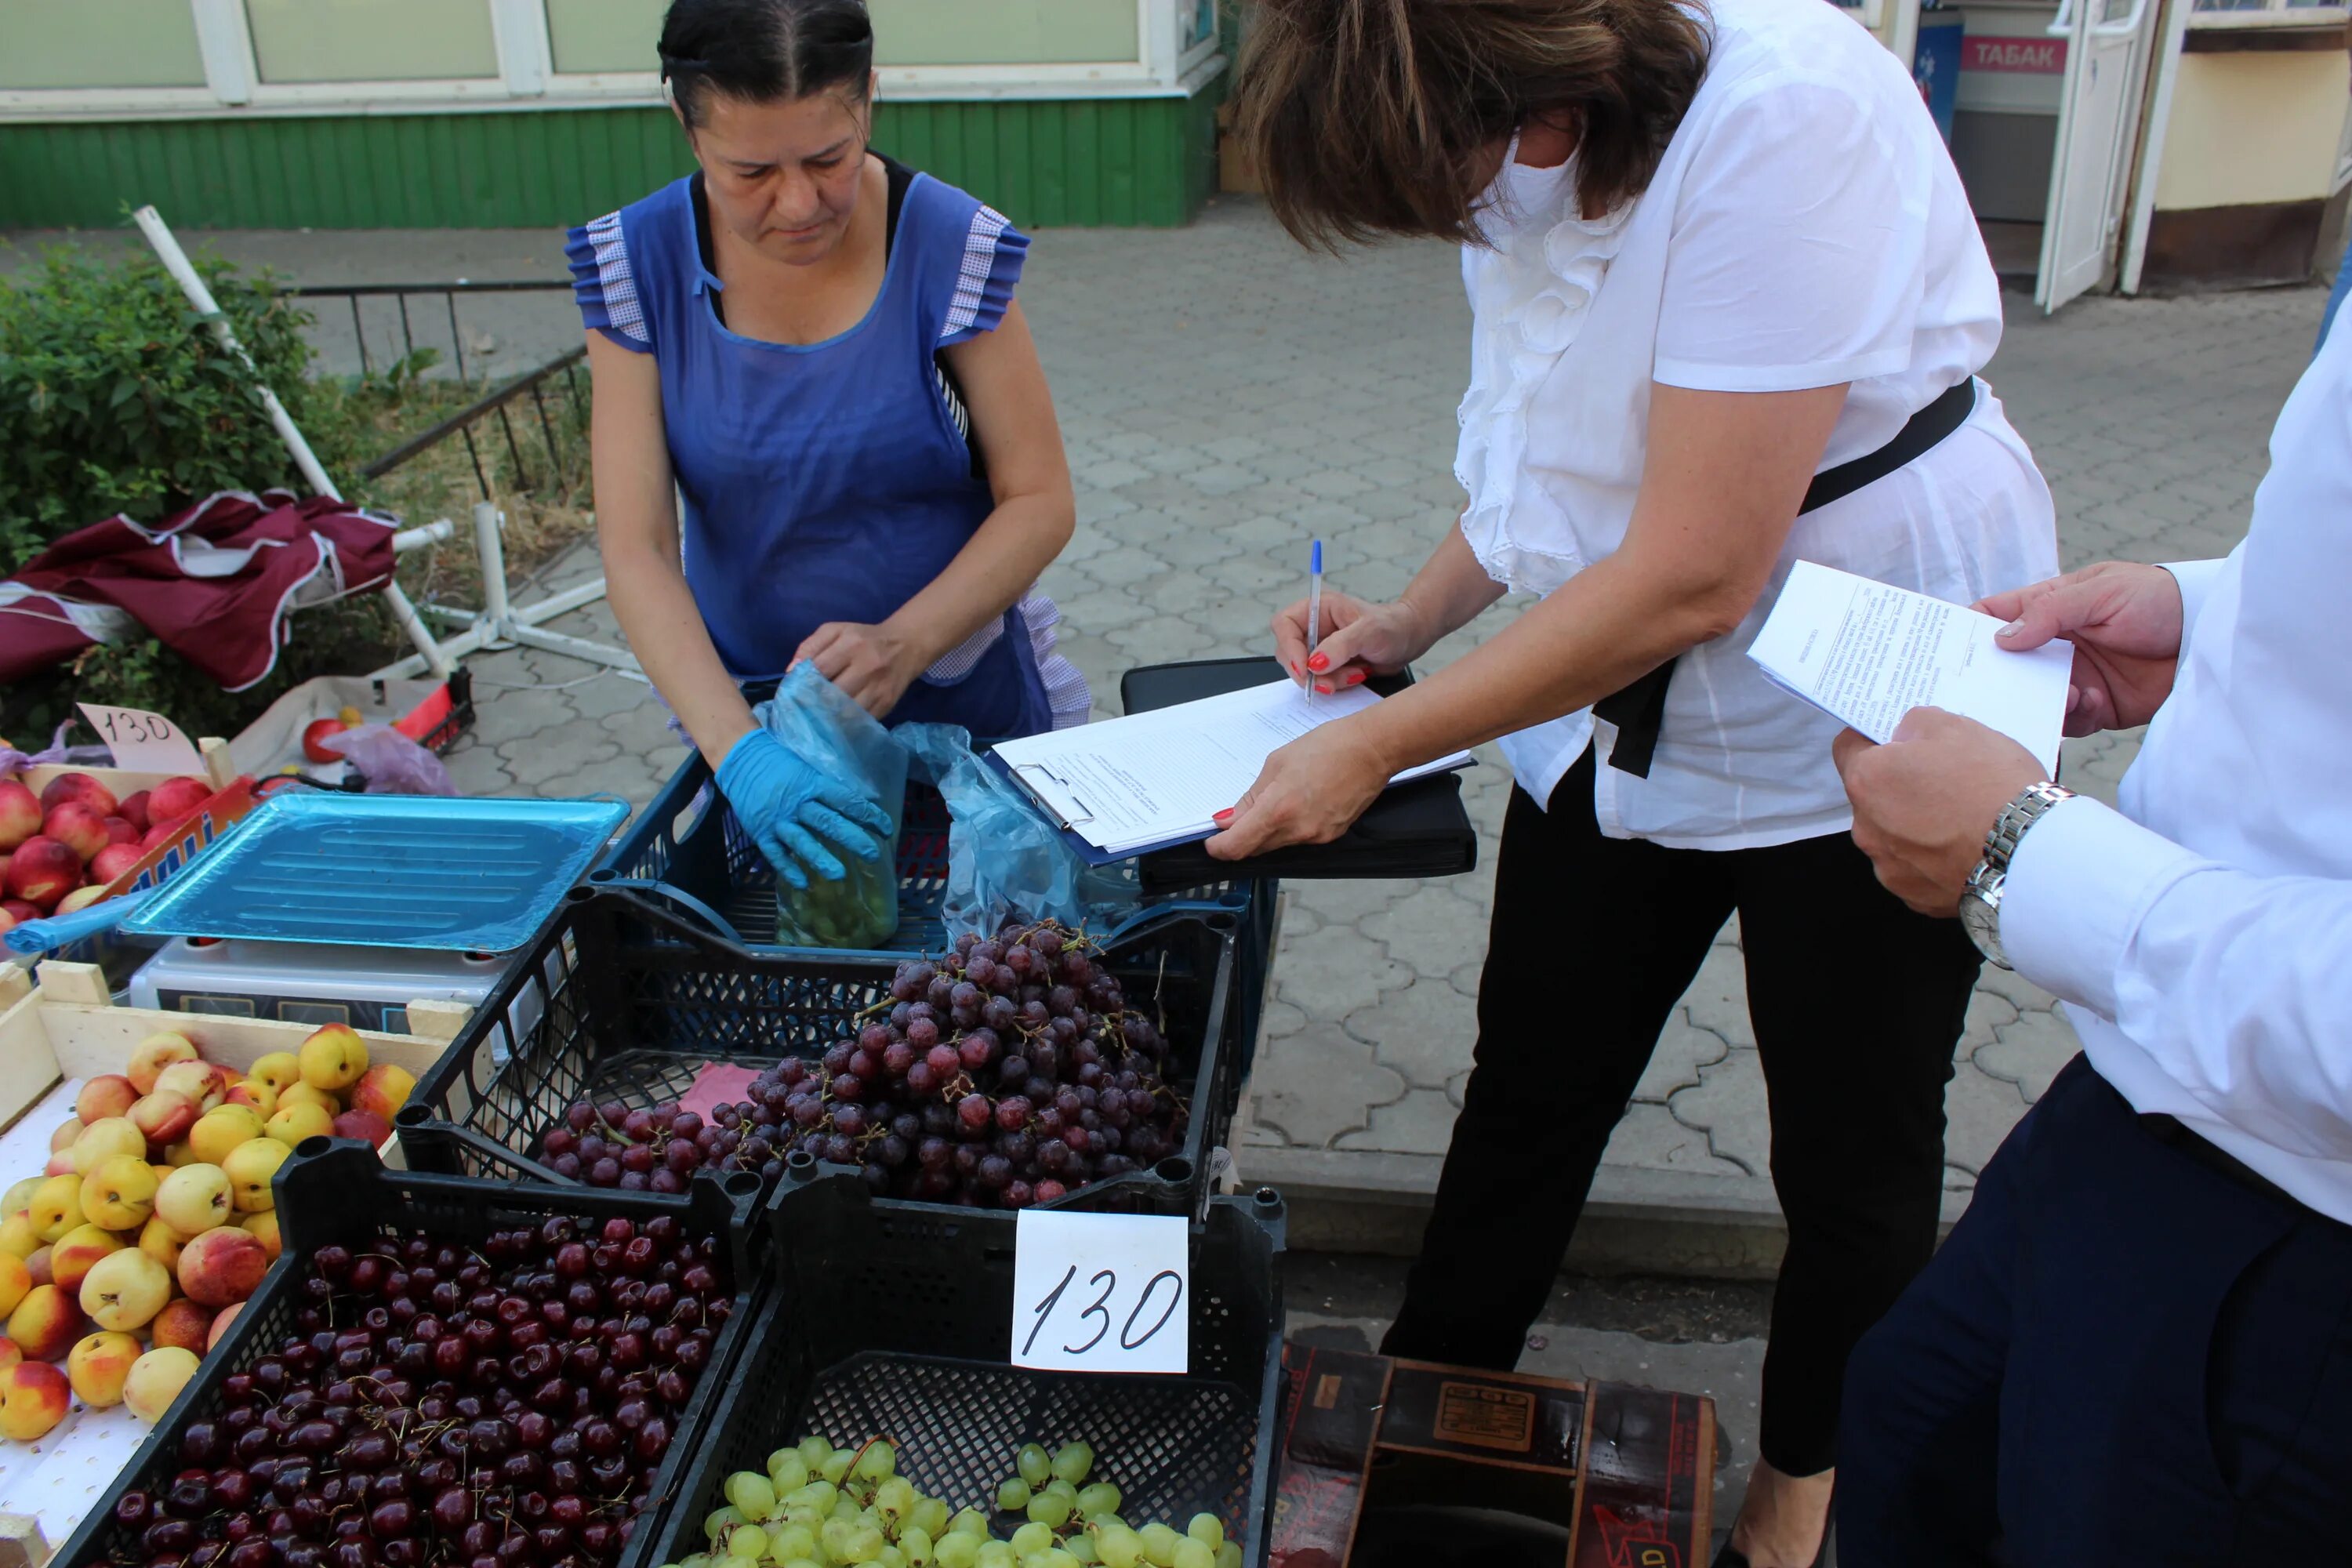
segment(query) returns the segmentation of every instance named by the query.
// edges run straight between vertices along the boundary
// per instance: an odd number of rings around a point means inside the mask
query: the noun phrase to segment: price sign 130
[[[1025,1209],[1018,1215],[1011,1358],[1014,1364],[1047,1370],[1182,1373],[1189,1370],[1189,1228],[1182,1217],[1085,1214]]]

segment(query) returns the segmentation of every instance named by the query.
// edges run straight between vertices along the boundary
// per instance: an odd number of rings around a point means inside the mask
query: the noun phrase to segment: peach
[[[42,1245],[28,1209],[20,1209],[10,1214],[5,1222],[0,1222],[0,1250],[16,1258],[21,1261],[30,1258]]]
[[[241,1144],[263,1137],[264,1121],[249,1107],[222,1104],[198,1119],[187,1140],[201,1162],[224,1165],[228,1155]]]
[[[134,1248],[125,1248],[107,1256],[91,1268],[83,1281],[78,1298],[81,1310],[102,1329],[127,1332],[146,1326],[173,1297],[173,1276],[148,1254]]]
[[[90,861],[89,874],[94,884],[110,885],[139,865],[148,852],[134,842],[114,843],[99,852]]]
[[[173,842],[180,836],[179,824],[159,824],[150,827],[142,836],[139,845],[143,851],[151,852],[156,848]]]
[[[75,1103],[76,1114],[85,1125],[103,1119],[124,1117],[141,1096],[127,1077],[118,1074],[106,1074],[89,1079],[79,1093]]]
[[[85,1221],[79,1196],[82,1177],[70,1172],[47,1178],[37,1192],[28,1211],[40,1241],[51,1244]]]
[[[144,1133],[126,1116],[112,1116],[88,1124],[68,1152],[74,1173],[87,1180],[95,1170],[110,1160],[122,1157],[135,1158],[143,1163],[148,1145]]]
[[[167,780],[151,790],[147,805],[147,814],[151,824],[177,824],[201,807],[215,792],[206,782],[192,777],[183,776]]]
[[[86,1331],[83,1318],[72,1295],[53,1283],[34,1286],[7,1320],[7,1333],[29,1361],[51,1362],[65,1356],[74,1342]]]
[[[229,1179],[219,1166],[206,1163],[194,1163],[177,1170],[159,1185],[154,1213],[181,1237],[191,1238],[230,1222],[232,1211]]]
[[[23,1260],[11,1254],[0,1254],[0,1316],[11,1312],[34,1286],[29,1270]]]
[[[20,1442],[36,1441],[54,1429],[69,1410],[71,1388],[67,1375],[43,1360],[26,1360],[0,1372],[0,1435]]]
[[[84,1183],[81,1196],[86,1217],[107,1231],[135,1231],[145,1225],[153,1213],[153,1201],[161,1181],[142,1157],[126,1156],[109,1160],[99,1166]]]
[[[150,791],[141,790],[122,798],[118,804],[117,814],[129,822],[138,833],[143,835],[152,825],[148,810]]]
[[[278,1091],[278,1110],[282,1113],[289,1105],[310,1105],[324,1110],[331,1118],[342,1110],[341,1103],[332,1092],[316,1088],[306,1082],[299,1081]]]
[[[164,1155],[164,1163],[171,1168],[181,1168],[196,1162],[193,1150],[184,1140],[167,1147]]]
[[[50,1152],[54,1154],[68,1152],[87,1124],[78,1116],[67,1118],[51,1134]]]
[[[178,1261],[184,1244],[180,1235],[159,1215],[150,1218],[142,1229],[136,1246],[176,1275]]]
[[[37,799],[26,786],[15,780],[0,781],[0,851],[12,850],[23,842],[39,832],[43,813]]]
[[[4,934],[16,926],[19,922],[15,915],[11,914],[4,908],[0,908],[0,934]]]
[[[68,1233],[52,1247],[53,1283],[77,1298],[89,1272],[100,1259],[125,1248],[111,1234],[96,1226],[87,1224]]]
[[[201,1115],[215,1109],[224,1101],[227,1085],[219,1069],[211,1064],[201,1060],[175,1061],[164,1067],[157,1077],[154,1088],[184,1094],[197,1106]]]
[[[373,1111],[354,1110],[342,1113],[334,1120],[333,1130],[336,1136],[361,1140],[379,1148],[392,1137],[392,1129],[389,1123]]]
[[[11,1341],[0,1336],[0,1372],[17,1364],[24,1359],[22,1351]]]
[[[9,1186],[4,1196],[0,1196],[0,1215],[12,1215],[26,1209],[45,1178],[40,1176],[22,1178]]]
[[[216,1313],[184,1297],[170,1300],[149,1326],[157,1348],[177,1347],[186,1349],[201,1356],[207,1351],[209,1334]]]
[[[266,1122],[277,1110],[277,1092],[269,1085],[247,1079],[230,1086],[225,1097],[224,1104],[249,1107]]]
[[[68,802],[49,810],[43,824],[43,834],[68,846],[85,866],[111,842],[105,828],[103,816],[80,803]]]
[[[106,816],[102,821],[110,840],[109,847],[129,844],[134,845],[144,830],[122,815]]]
[[[415,1085],[415,1076],[395,1064],[384,1063],[370,1067],[353,1087],[350,1098],[350,1110],[373,1112],[389,1124],[397,1110],[406,1102]]]
[[[278,1168],[291,1153],[290,1146],[271,1138],[255,1138],[231,1151],[222,1166],[231,1182],[233,1206],[241,1214],[270,1212],[274,1207],[272,1180]]]
[[[35,1287],[54,1282],[50,1266],[52,1248],[47,1245],[37,1248],[24,1260]]]
[[[91,774],[79,771],[63,773],[49,782],[41,792],[38,804],[44,812],[49,812],[67,803],[79,804],[94,811],[101,818],[117,811],[119,803],[111,791]]]
[[[20,924],[26,921],[39,918],[41,910],[30,902],[17,898],[0,898],[0,913],[5,913],[15,922]],[[0,885],[0,893],[5,893],[5,885]]]
[[[53,1154],[44,1167],[43,1173],[44,1178],[74,1173],[69,1152]]]
[[[89,884],[68,891],[58,901],[53,912],[60,916],[73,913],[101,900],[107,890],[103,884]]]
[[[37,834],[20,844],[8,859],[5,884],[8,893],[46,911],[82,881],[82,863],[75,849],[52,837]]]
[[[89,1406],[106,1409],[121,1402],[129,1372],[142,1352],[138,1339],[127,1331],[106,1331],[89,1334],[76,1343],[68,1358],[67,1373],[73,1392]]]
[[[199,1367],[196,1353],[180,1347],[164,1347],[147,1352],[133,1363],[124,1387],[124,1403],[135,1416],[150,1426],[158,1424]]]
[[[127,1117],[144,1134],[150,1156],[157,1155],[185,1139],[201,1113],[194,1101],[178,1091],[159,1089],[141,1098],[131,1108]]]
[[[255,1236],[262,1244],[269,1260],[274,1263],[282,1254],[282,1237],[278,1215],[273,1209],[251,1214],[239,1222],[240,1226]]]
[[[329,1111],[304,1100],[282,1105],[265,1124],[269,1138],[289,1148],[309,1137],[331,1135],[338,1119]]]
[[[263,1083],[281,1097],[287,1089],[301,1080],[299,1062],[294,1052],[278,1051],[267,1054],[257,1058],[247,1070],[247,1081]]]
[[[258,1286],[269,1265],[266,1250],[257,1237],[234,1226],[224,1226],[195,1237],[184,1249],[178,1270],[181,1286],[190,1299],[207,1306],[221,1307],[246,1300]]]
[[[241,1311],[244,1303],[236,1303],[221,1310],[210,1324],[205,1347],[206,1353],[220,1343]]]
[[[143,1095],[153,1092],[163,1069],[174,1064],[199,1060],[195,1046],[184,1036],[175,1032],[163,1031],[145,1037],[134,1049],[125,1071],[134,1086]]]
[[[340,1093],[358,1082],[370,1068],[368,1049],[354,1029],[346,1025],[328,1025],[317,1030],[303,1042],[298,1053],[303,1081],[318,1089]]]

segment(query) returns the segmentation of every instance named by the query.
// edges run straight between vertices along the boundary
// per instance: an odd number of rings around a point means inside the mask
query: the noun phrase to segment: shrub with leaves
[[[12,571],[53,539],[118,511],[151,523],[216,490],[299,481],[283,445],[256,402],[256,374],[221,348],[160,264],[147,258],[103,267],[67,252],[52,252],[42,268],[0,289],[0,572]],[[263,378],[285,398],[299,423],[310,412],[309,318],[265,276],[247,279],[216,260],[196,264]]]

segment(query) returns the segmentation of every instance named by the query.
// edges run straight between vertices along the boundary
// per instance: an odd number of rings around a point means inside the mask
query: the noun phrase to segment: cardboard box
[[[1216,115],[1218,141],[1219,190],[1225,194],[1263,195],[1263,185],[1255,170],[1245,157],[1233,132],[1234,110],[1230,103],[1219,107]]]
[[[1622,1384],[1580,1384],[1294,1344],[1286,1347],[1286,1390],[1269,1568],[1442,1568],[1452,1560],[1548,1568],[1699,1568],[1708,1561],[1715,1448],[1713,1402],[1704,1397]]]

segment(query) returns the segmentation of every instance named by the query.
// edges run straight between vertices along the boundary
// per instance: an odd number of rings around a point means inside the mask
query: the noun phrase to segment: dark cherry
[[[148,1525],[142,1534],[142,1546],[151,1556],[164,1553],[186,1553],[198,1543],[197,1531],[193,1521],[180,1519],[165,1519]]]
[[[368,1515],[368,1531],[380,1542],[407,1536],[415,1530],[416,1522],[416,1510],[406,1500],[393,1500],[376,1505]]]

